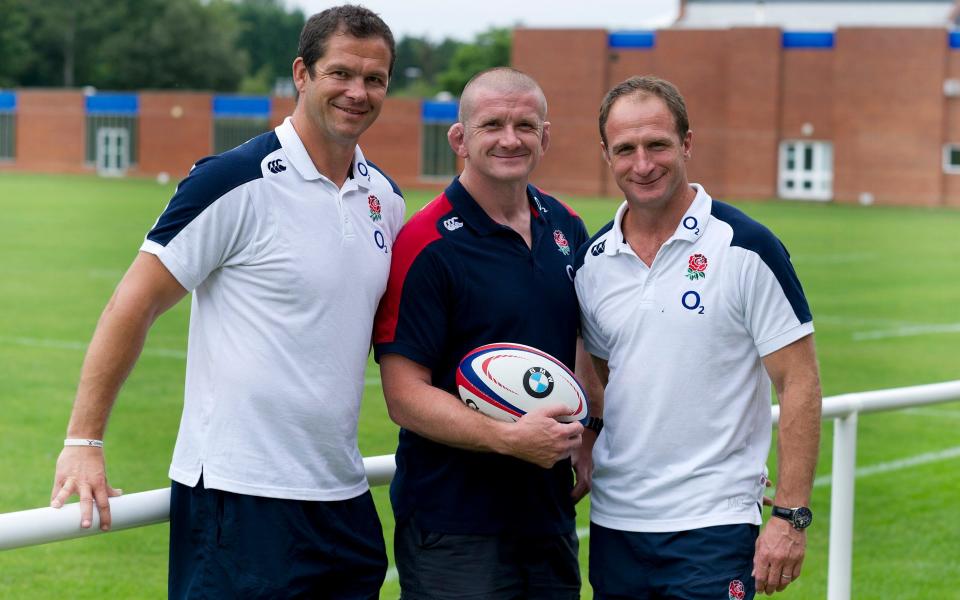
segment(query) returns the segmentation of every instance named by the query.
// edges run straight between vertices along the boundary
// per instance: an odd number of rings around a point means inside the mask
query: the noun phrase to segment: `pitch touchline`
[[[852,338],[855,341],[864,341],[903,337],[909,337],[930,334],[960,333],[960,323],[953,323],[951,324],[929,325],[920,325],[906,326],[889,329],[869,331],[854,332]]]
[[[80,342],[63,340],[0,336],[0,343],[14,345],[42,348],[49,348],[61,350],[72,350],[86,352],[88,344]],[[142,354],[148,356],[181,360],[186,360],[186,351],[179,350],[145,347]],[[367,376],[364,381],[364,386],[380,385],[380,376]]]
[[[935,452],[926,453],[911,457],[864,467],[856,469],[856,478],[905,469],[917,466],[954,458],[960,457],[960,445]],[[826,486],[832,484],[832,475],[828,474],[815,478],[814,487]]]

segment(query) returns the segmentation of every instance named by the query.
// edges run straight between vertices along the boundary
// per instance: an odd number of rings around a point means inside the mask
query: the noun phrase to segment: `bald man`
[[[403,599],[524,598],[579,598],[580,583],[570,455],[580,444],[582,424],[556,422],[562,407],[530,413],[511,423],[496,421],[470,409],[457,396],[455,374],[459,361],[469,350],[493,342],[514,342],[536,347],[562,360],[569,368],[591,366],[586,354],[578,355],[579,312],[571,274],[574,252],[588,237],[583,221],[565,205],[527,182],[550,143],[544,93],[531,77],[510,68],[498,68],[476,74],[463,91],[458,121],[447,133],[452,148],[464,163],[463,172],[436,198],[406,224],[395,245],[390,277],[375,323],[375,355],[380,364],[384,391],[391,418],[401,426],[391,497],[396,520],[395,553]]]

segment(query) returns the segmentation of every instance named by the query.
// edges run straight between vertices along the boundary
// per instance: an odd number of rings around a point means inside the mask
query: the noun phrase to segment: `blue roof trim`
[[[147,239],[164,246],[213,203],[237,187],[263,177],[261,163],[264,157],[282,147],[275,132],[271,131],[260,135],[237,147],[222,154],[205,158],[197,162],[187,177],[179,185],[173,197],[153,228],[147,235]]]
[[[101,94],[90,95],[85,97],[85,109],[87,114],[112,114],[137,115],[139,111],[139,100],[137,94]]]
[[[782,34],[782,47],[785,49],[830,49],[834,48],[835,40],[835,33],[828,31],[810,31],[804,32],[798,31],[790,32],[784,31]]]
[[[16,93],[11,91],[0,91],[0,111],[8,112],[12,112],[16,110]]]
[[[948,47],[952,49],[960,49],[960,31],[952,31],[948,33]]]
[[[459,105],[457,101],[433,101],[423,100],[421,107],[421,118],[423,122],[430,123],[455,123],[458,119],[458,111]]]
[[[214,96],[212,100],[214,117],[243,118],[269,118],[271,110],[271,98],[266,96]]]
[[[733,230],[732,246],[740,247],[757,254],[774,274],[800,323],[812,322],[812,315],[800,282],[790,261],[788,252],[780,240],[767,228],[733,206],[714,200],[711,209],[711,216],[728,224]]]
[[[656,35],[654,31],[621,31],[608,33],[608,48],[637,49],[651,49],[655,47]]]

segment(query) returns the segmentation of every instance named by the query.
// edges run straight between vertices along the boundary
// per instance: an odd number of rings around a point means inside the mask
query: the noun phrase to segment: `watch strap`
[[[593,430],[598,436],[604,427],[604,422],[602,417],[598,417],[590,416],[587,420],[584,426],[587,429]]]

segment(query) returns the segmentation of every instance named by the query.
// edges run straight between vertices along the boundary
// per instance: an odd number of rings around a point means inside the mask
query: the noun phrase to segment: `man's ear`
[[[309,70],[301,57],[297,57],[294,61],[292,67],[293,79],[295,87],[300,94],[302,94],[307,83],[308,78],[310,77]]]
[[[608,150],[604,142],[601,140],[601,154],[604,160],[608,165],[608,166],[612,166]]]
[[[547,149],[548,149],[551,137],[550,136],[550,122],[546,121],[543,124],[543,132],[541,138],[541,148],[543,153],[546,153]]]
[[[457,122],[450,127],[447,133],[447,137],[451,148],[458,157],[465,159],[467,158],[467,151],[465,143],[465,129],[463,123]]]
[[[683,140],[682,140],[683,158],[689,160],[692,156],[692,144],[693,132],[692,130],[688,130]]]

